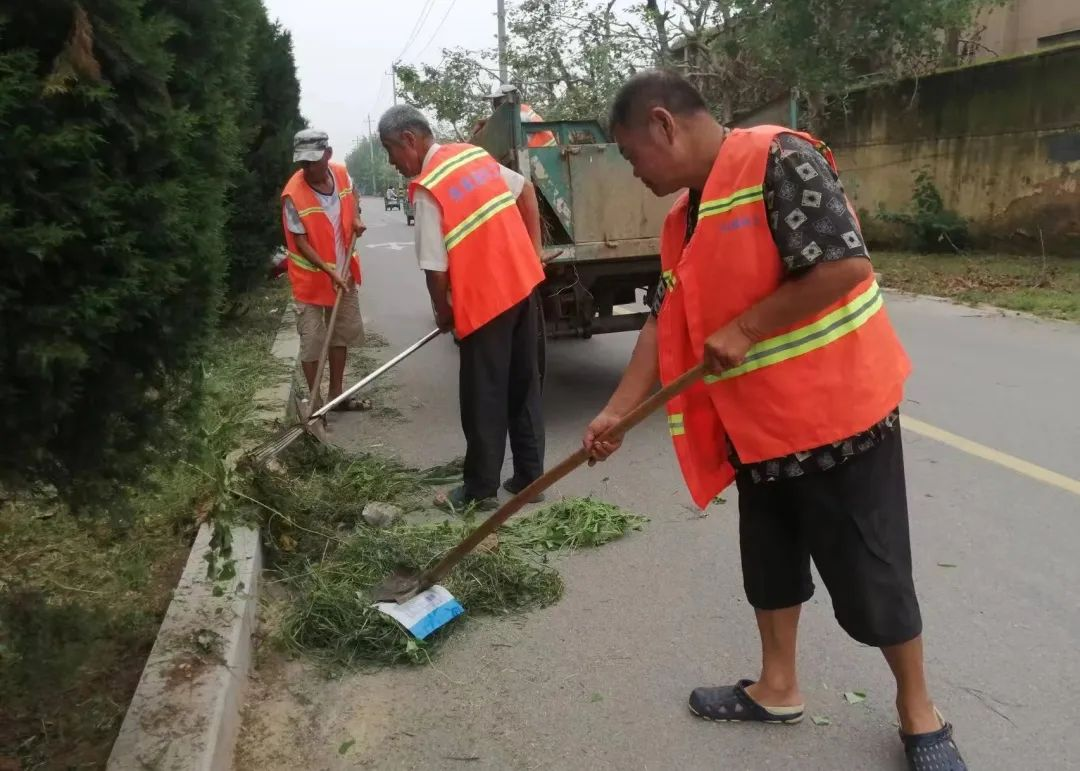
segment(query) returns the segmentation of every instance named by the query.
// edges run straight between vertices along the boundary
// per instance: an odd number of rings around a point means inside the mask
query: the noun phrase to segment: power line
[[[380,84],[374,104],[374,110],[377,111],[381,104],[381,100],[386,87],[387,77],[385,72],[380,80]]]
[[[436,27],[435,31],[433,33],[419,53],[413,57],[417,62],[429,48],[441,30],[454,7],[457,1],[458,0],[451,0],[446,12]]]
[[[434,4],[434,0],[426,0],[425,4],[422,8],[415,24],[407,39],[407,41],[401,52],[395,59],[395,61],[401,60],[420,32],[429,15]]]

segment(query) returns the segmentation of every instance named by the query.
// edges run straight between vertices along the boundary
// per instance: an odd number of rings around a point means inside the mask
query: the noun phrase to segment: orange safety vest
[[[557,140],[554,134],[550,131],[543,131],[529,135],[528,138],[527,146],[531,148],[550,146],[557,146]],[[520,117],[522,122],[543,122],[543,118],[537,113],[527,104],[522,103],[520,106]]]
[[[670,432],[685,481],[696,504],[703,507],[735,479],[724,437],[729,436],[742,462],[754,463],[812,449],[841,440],[872,426],[901,402],[903,385],[911,366],[884,310],[881,290],[872,276],[826,309],[753,345],[742,364],[696,384],[667,405]],[[702,361],[705,339],[776,290],[784,279],[782,263],[766,219],[763,186],[770,145],[776,134],[789,131],[776,125],[733,130],[723,144],[701,196],[696,229],[686,244],[688,195],[681,196],[666,219],[661,237],[662,277],[666,290],[658,322],[661,379],[665,384]],[[820,141],[800,132],[791,132],[818,146],[835,170],[832,154]]]
[[[499,164],[484,149],[466,144],[441,145],[417,178],[409,184],[409,200],[413,200],[417,187],[428,190],[441,209],[443,235],[448,257],[451,296],[457,337],[463,338],[526,298],[543,279],[544,272],[513,195],[501,176]]]
[[[332,269],[336,271],[336,234],[315,193],[303,177],[302,170],[298,170],[288,181],[281,194],[282,201],[287,197],[291,199],[306,229],[306,236],[313,249]],[[296,236],[289,229],[282,213],[288,261],[288,274],[296,302],[332,307],[336,300],[336,290],[330,277],[311,263],[301,254],[296,242]],[[346,249],[352,242],[352,235],[357,213],[357,200],[345,165],[331,162],[330,169],[335,181],[335,189],[340,200],[342,234],[346,241]],[[360,285],[361,277],[358,253],[354,250],[349,260],[349,269],[356,284]]]

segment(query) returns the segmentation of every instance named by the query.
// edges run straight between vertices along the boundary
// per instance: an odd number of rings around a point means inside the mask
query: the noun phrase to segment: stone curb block
[[[232,551],[237,575],[219,596],[214,596],[214,583],[207,578],[207,562],[212,526],[202,525],[110,756],[108,770],[156,769],[162,771],[213,771],[230,769],[252,650],[251,637],[256,624],[257,585],[261,562],[258,530],[234,527]]]
[[[257,592],[262,562],[259,530],[243,527],[232,528],[232,558],[237,572],[234,580],[220,583],[216,597],[214,584],[207,577],[207,562],[212,526],[202,524],[111,753],[107,767],[109,771],[152,769],[159,771],[227,771],[231,769],[253,648],[252,639],[257,624]],[[284,312],[272,353],[289,367],[289,380],[262,390],[255,396],[264,416],[281,417],[291,404],[292,376],[299,348],[291,306]]]

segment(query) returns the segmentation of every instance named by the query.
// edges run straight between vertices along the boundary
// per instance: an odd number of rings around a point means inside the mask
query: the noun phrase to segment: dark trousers
[[[491,497],[497,493],[508,434],[512,453],[515,479],[528,483],[543,473],[544,445],[540,373],[538,357],[538,319],[537,300],[535,293],[461,340],[459,385],[461,422],[467,444],[464,466],[464,483],[466,495],[475,498]]]

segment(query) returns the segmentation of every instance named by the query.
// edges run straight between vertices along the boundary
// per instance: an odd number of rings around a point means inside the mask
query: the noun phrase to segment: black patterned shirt
[[[807,141],[792,134],[779,134],[771,147],[763,185],[764,201],[770,229],[788,278],[797,276],[817,264],[849,258],[868,256],[859,225],[848,204],[842,184],[824,156]],[[836,443],[783,457],[750,464],[741,464],[735,446],[728,439],[729,457],[734,467],[747,473],[753,482],[772,481],[830,469],[877,445],[883,436],[898,425],[899,407],[877,423],[856,435]],[[701,195],[699,191],[690,191],[686,235],[687,242],[696,228]],[[666,286],[661,280],[654,293],[652,313],[659,315]]]

